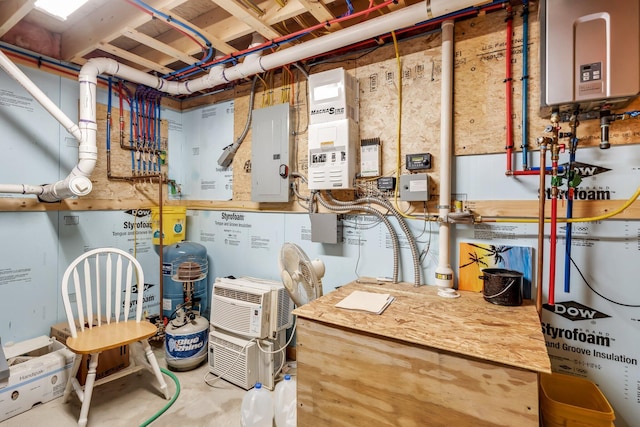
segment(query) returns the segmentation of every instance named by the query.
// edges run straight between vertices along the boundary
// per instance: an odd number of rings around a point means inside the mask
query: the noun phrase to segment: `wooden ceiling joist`
[[[269,40],[280,37],[282,35],[276,31],[269,25],[255,15],[255,13],[246,8],[236,0],[211,0],[220,7],[225,10],[235,18],[245,23],[256,32]]]
[[[153,19],[151,15],[138,10],[125,1],[110,1],[101,8],[89,18],[85,19],[61,34],[61,53],[62,59],[74,62],[96,49],[100,48],[100,43],[108,43],[121,36],[122,27],[136,28]],[[164,8],[174,8],[188,0],[147,0],[146,3],[157,9]]]
[[[208,39],[212,46],[214,48],[218,51],[228,54],[233,53],[236,49],[209,31],[196,25],[192,23],[189,23],[189,26],[194,30],[198,32]],[[170,14],[183,22],[187,22],[187,20],[178,16],[174,11]],[[168,12],[163,10],[163,14]]]
[[[140,56],[133,54],[130,52],[107,43],[99,43],[99,49],[103,51],[127,60],[131,62],[142,66],[154,71],[156,71],[162,74],[170,74],[173,70],[169,68],[148,60]]]
[[[172,57],[189,65],[194,65],[199,60],[187,54],[182,51],[174,48],[167,44],[163,43],[132,28],[127,27],[123,30],[122,35],[154,49],[160,52],[163,52]]]
[[[316,0],[296,0],[319,22],[324,22],[329,21],[335,18],[326,6],[325,4]],[[335,24],[338,29],[340,24]]]
[[[29,13],[34,8],[35,0],[5,0],[0,3],[0,17],[2,17],[2,21],[0,24],[0,38],[4,35]]]

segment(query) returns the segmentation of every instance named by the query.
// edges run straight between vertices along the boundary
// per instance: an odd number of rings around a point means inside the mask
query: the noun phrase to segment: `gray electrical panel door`
[[[252,114],[252,148],[251,163],[252,185],[252,202],[288,202],[290,193],[289,179],[293,138],[291,120],[291,111],[289,103],[285,103],[254,110]]]

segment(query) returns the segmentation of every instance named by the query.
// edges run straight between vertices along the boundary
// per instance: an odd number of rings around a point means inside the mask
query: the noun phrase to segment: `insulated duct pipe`
[[[80,72],[80,131],[75,130],[76,126],[53,105],[44,94],[36,96],[37,88],[25,75],[2,54],[0,64],[9,74],[21,83],[64,126],[72,133],[80,143],[80,162],[66,179],[53,185],[39,186],[16,185],[12,186],[0,186],[0,192],[6,192],[38,195],[42,201],[57,201],[70,196],[88,194],[91,189],[89,177],[95,166],[97,155],[96,141],[95,94],[98,74],[107,74],[150,87],[162,92],[175,95],[188,94],[197,92],[286,65],[312,56],[321,54],[359,42],[397,29],[409,27],[424,21],[480,4],[492,3],[491,1],[473,0],[428,0],[398,10],[286,49],[261,57],[259,52],[247,55],[242,63],[225,69],[223,65],[213,66],[207,75],[196,79],[184,82],[170,81],[151,75],[108,58],[92,58],[85,63]],[[20,79],[27,80],[23,84]],[[51,104],[48,108],[45,104]]]
[[[450,265],[450,225],[447,218],[450,211],[451,197],[452,128],[453,110],[453,60],[454,48],[453,44],[454,28],[454,21],[449,20],[442,22],[442,65],[441,88],[441,130],[440,153],[440,177],[439,202],[438,206],[439,212],[439,256],[438,265],[435,272],[436,286],[453,288],[453,271]]]

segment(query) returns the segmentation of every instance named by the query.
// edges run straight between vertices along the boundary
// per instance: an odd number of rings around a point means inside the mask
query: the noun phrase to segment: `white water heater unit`
[[[542,0],[540,4],[541,66],[541,115],[548,118],[553,111],[570,114],[576,111],[580,113],[614,109],[623,107],[640,92],[640,0]]]

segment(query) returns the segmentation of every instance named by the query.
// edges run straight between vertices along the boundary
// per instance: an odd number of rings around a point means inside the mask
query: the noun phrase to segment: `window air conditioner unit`
[[[285,356],[285,332],[278,332],[276,340],[268,339],[262,340],[245,338],[214,329],[209,335],[209,352],[208,356],[209,372],[221,378],[247,390],[255,386],[258,381],[269,390],[273,390],[275,386],[275,378],[282,365]]]
[[[278,332],[291,327],[293,322],[292,312],[293,308],[293,303],[282,283],[278,282],[248,277],[242,277],[237,279],[223,278],[216,278],[212,291],[210,324],[217,329],[221,329],[246,338],[277,338]]]

